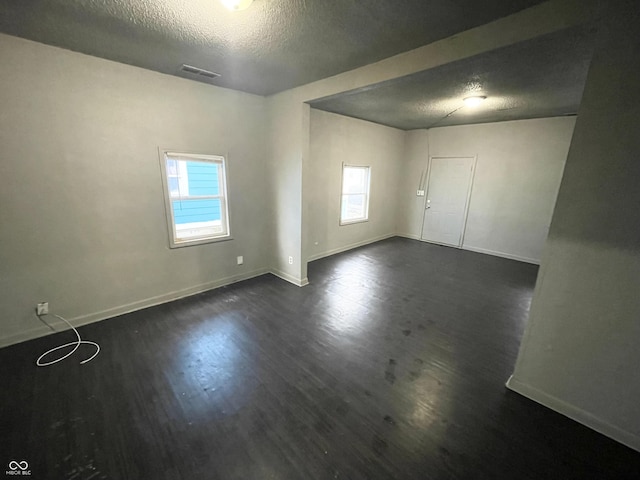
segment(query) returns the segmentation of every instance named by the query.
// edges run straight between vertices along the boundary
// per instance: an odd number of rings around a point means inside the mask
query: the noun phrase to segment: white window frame
[[[163,191],[165,206],[165,211],[169,237],[169,248],[175,248],[223,241],[232,239],[231,235],[228,202],[228,196],[227,177],[228,165],[225,157],[221,155],[197,154],[180,152],[176,150],[159,149],[159,156],[162,175]],[[173,201],[177,199],[219,199],[220,203],[222,232],[220,233],[182,238],[178,236],[173,208]],[[169,183],[169,177],[177,177],[180,185],[180,190],[188,190],[188,184],[186,180],[186,165],[179,163],[179,170],[178,175],[169,175],[167,165],[169,159],[175,160],[207,162],[220,165],[220,174],[218,178],[220,194],[216,195],[200,195],[193,197],[186,195],[176,197],[171,195]]]
[[[166,171],[167,185],[167,189],[170,188],[168,183],[169,179],[174,178],[178,180],[179,187],[178,188],[179,191],[188,191],[188,181],[186,164],[182,163],[177,164],[178,168],[177,174],[170,174],[168,170]],[[166,157],[164,165],[166,169]],[[170,196],[171,194],[170,190],[169,192]]]
[[[339,225],[349,225],[358,223],[367,222],[369,218],[370,182],[371,184],[371,166],[367,165],[357,165],[342,163],[342,176],[340,196],[340,220]],[[360,192],[345,194],[344,189],[345,169],[350,168],[364,169],[366,172],[366,188],[364,192]],[[364,195],[365,197],[365,209],[364,216],[353,219],[343,220],[342,215],[344,197],[350,195]]]

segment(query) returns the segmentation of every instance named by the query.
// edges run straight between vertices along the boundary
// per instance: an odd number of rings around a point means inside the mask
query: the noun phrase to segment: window
[[[230,238],[225,167],[225,160],[223,156],[185,154],[162,151],[161,155],[165,200],[171,247],[191,245]]]
[[[357,166],[343,165],[342,188],[341,210],[340,221],[341,225],[360,222],[367,221],[368,217],[369,190],[370,178],[370,167],[366,166]]]

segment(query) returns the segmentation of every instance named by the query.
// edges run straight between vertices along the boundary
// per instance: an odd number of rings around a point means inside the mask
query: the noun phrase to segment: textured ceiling
[[[430,127],[492,122],[575,114],[579,106],[594,45],[594,31],[588,27],[581,27],[552,34],[384,83],[310,102],[314,108],[367,120],[406,130]],[[478,108],[463,106],[462,98],[473,95],[483,95],[488,97]]]
[[[175,74],[184,63],[222,74],[212,84],[263,95],[271,94],[350,70],[438,40],[538,4],[541,0],[369,0],[257,0],[245,11],[229,12],[216,0],[0,0],[0,31],[9,34],[169,74]]]

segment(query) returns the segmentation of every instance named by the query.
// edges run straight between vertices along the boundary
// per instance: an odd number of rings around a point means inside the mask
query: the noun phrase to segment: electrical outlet
[[[49,312],[49,306],[48,302],[37,303],[36,309],[37,315],[47,315]]]
[[[237,263],[238,265],[242,265],[243,263],[243,256],[237,256]]]
[[[425,195],[425,191],[423,190],[417,190],[417,196],[423,196]]]
[[[291,256],[288,257],[288,262],[289,264],[293,264],[293,257]]]

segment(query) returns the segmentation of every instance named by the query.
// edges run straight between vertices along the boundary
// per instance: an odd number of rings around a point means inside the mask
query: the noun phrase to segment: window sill
[[[369,221],[368,218],[364,218],[366,219],[357,219],[346,221],[340,221],[339,225],[342,226],[351,225],[360,223],[364,223]]]
[[[212,243],[225,242],[223,241],[233,240],[233,236],[227,235],[228,236],[223,236],[211,238],[202,238],[177,242],[170,242],[170,248],[172,249],[205,244]]]

